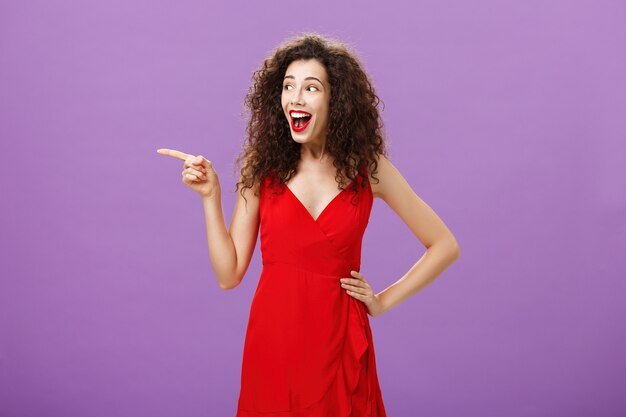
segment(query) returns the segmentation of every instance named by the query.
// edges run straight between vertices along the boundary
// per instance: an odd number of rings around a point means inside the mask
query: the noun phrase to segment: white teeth
[[[292,117],[295,118],[299,118],[311,116],[307,114],[296,113],[292,113]]]

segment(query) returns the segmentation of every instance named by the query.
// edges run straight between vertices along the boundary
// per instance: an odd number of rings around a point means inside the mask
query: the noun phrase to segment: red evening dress
[[[373,340],[366,307],[363,302],[352,297],[341,287],[340,278],[351,277],[350,270],[360,271],[362,241],[373,203],[373,193],[363,169],[353,182],[338,194],[315,219],[284,182],[277,180],[275,189],[269,189],[273,175],[268,175],[262,182],[260,189],[260,236],[263,269],[251,304],[244,345],[237,417],[386,417],[381,390],[378,382]],[[359,185],[367,181],[366,187],[355,192],[352,188],[355,182]]]

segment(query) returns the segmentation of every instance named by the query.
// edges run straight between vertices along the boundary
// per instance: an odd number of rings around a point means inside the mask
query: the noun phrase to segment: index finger
[[[160,149],[157,149],[157,153],[158,153],[176,158],[185,161],[188,157],[193,156],[180,151],[163,148]]]

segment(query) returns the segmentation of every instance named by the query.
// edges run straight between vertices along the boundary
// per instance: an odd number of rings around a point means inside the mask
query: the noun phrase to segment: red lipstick
[[[310,113],[302,111],[296,110],[291,110],[289,113],[291,117],[290,118],[291,128],[292,126],[293,131],[298,133],[304,131],[312,119],[312,115],[310,115]],[[306,114],[310,116],[309,120],[308,120],[302,125],[298,127],[295,124],[295,118],[293,117],[293,113],[295,113]]]

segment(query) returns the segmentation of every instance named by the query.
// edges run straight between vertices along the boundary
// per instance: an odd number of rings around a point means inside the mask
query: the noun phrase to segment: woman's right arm
[[[221,200],[221,187],[217,186],[211,196],[202,196],[202,202],[204,209],[209,255],[213,269],[218,281],[220,288],[226,290],[234,288],[241,282],[249,266],[256,244],[259,228],[259,197],[254,195],[253,189],[247,188],[242,192],[247,200],[247,205],[238,189],[236,203],[229,230],[227,230],[223,214]]]
[[[247,206],[238,189],[236,204],[229,231],[226,229],[221,202],[221,188],[217,173],[211,162],[201,155],[195,156],[181,151],[164,148],[159,148],[157,153],[178,159],[183,161],[182,182],[192,190],[199,193],[203,203],[210,260],[221,289],[232,289],[240,283],[247,269],[254,251],[259,229],[259,197],[254,195],[252,189],[246,188],[243,192],[247,200]],[[253,189],[258,192],[258,183]]]

